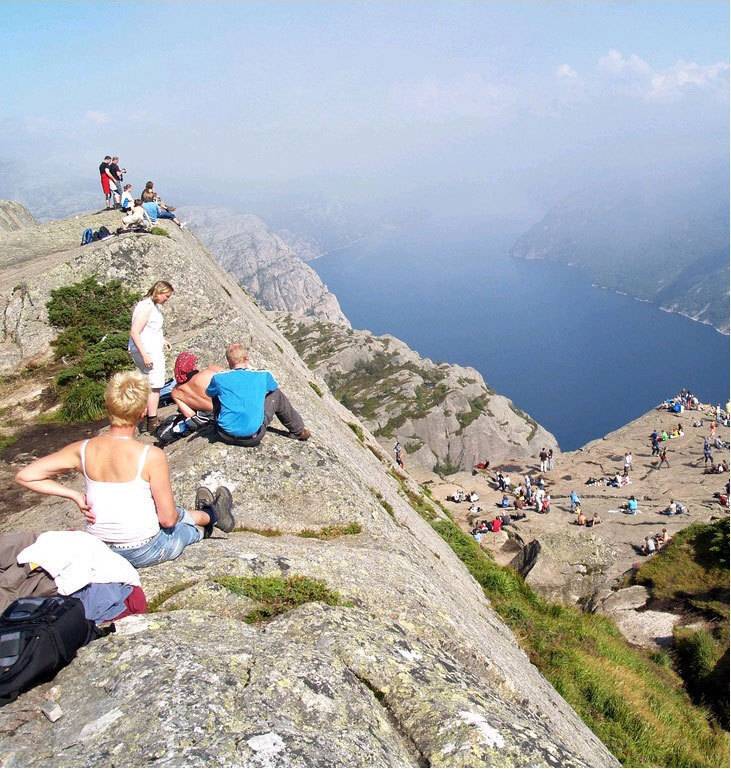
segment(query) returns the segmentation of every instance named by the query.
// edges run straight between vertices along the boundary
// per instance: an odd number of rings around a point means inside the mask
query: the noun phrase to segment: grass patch
[[[159,611],[163,604],[169,599],[196,584],[196,580],[189,580],[172,586],[164,590],[148,603],[148,612],[153,613]]]
[[[701,611],[709,616],[729,620],[729,576],[728,559],[729,537],[729,517],[710,524],[694,523],[677,533],[666,547],[642,566],[634,576],[634,583],[646,585],[655,599],[684,603],[687,607]]]
[[[102,418],[105,413],[103,396],[106,379],[117,371],[130,368],[131,363],[127,347],[132,308],[139,297],[136,293],[128,291],[118,279],[102,285],[93,277],[74,284],[53,290],[47,305],[49,322],[60,331],[53,343],[56,360],[62,360],[66,366],[55,378],[62,403],[59,416],[62,421],[92,421]]]
[[[460,426],[456,434],[461,434],[468,426],[482,415],[487,412],[488,400],[487,396],[482,396],[469,400],[469,410],[465,412],[456,413],[456,418]]]
[[[280,353],[283,353],[284,351],[283,347],[275,341],[274,340],[274,344]]]
[[[707,623],[705,627],[694,629],[679,627],[675,629],[672,658],[694,701],[711,709],[720,723],[728,727],[729,710],[729,518],[724,518],[709,524],[695,523],[677,533],[666,547],[645,563],[634,576],[632,582],[647,586],[653,599],[669,603],[691,615],[701,615]]]
[[[407,454],[412,454],[417,452],[424,445],[424,441],[420,439],[416,439],[414,440],[410,440],[405,443],[404,448]]]
[[[362,533],[362,527],[359,523],[354,522],[344,525],[331,525],[323,527],[317,530],[305,529],[300,531],[297,536],[305,538],[314,538],[324,540],[329,540],[344,536],[356,535]]]
[[[371,488],[371,490],[374,495],[383,508],[388,514],[392,519],[396,520],[395,511],[393,507],[383,496],[380,492],[375,489]]]
[[[0,435],[0,454],[19,440],[17,435]]]
[[[311,381],[308,382],[308,383],[311,389],[321,398],[323,397],[323,393],[321,389],[315,382]]]
[[[171,237],[167,230],[159,226],[154,226],[149,230],[150,234],[169,238]]]
[[[273,528],[260,528],[240,526],[233,529],[234,532],[251,533],[266,537],[277,537],[282,535],[282,533],[279,529]]]
[[[650,654],[630,646],[609,619],[601,615],[583,613],[578,608],[552,604],[536,595],[516,571],[496,564],[469,535],[465,534],[451,519],[432,520],[432,526],[450,546],[481,586],[497,612],[512,629],[533,663],[578,713],[585,722],[624,765],[632,766],[728,766],[728,735],[709,721],[708,711],[692,704],[676,673],[652,659]]]
[[[447,458],[443,460],[438,460],[433,467],[433,472],[441,477],[454,474],[459,472],[460,468],[458,465],[454,464]]]
[[[285,578],[280,576],[264,577],[218,577],[214,581],[237,595],[249,597],[260,605],[243,618],[249,623],[265,621],[308,602],[319,602],[334,606],[344,605],[339,593],[328,588],[323,581],[299,575]]]
[[[403,477],[392,471],[389,474],[397,480],[402,494],[406,497],[413,509],[422,517],[427,521],[431,522],[437,519],[439,515],[433,505],[424,494],[415,493],[408,485]]]
[[[347,425],[353,432],[361,443],[364,443],[364,433],[362,428],[356,423],[348,422]]]

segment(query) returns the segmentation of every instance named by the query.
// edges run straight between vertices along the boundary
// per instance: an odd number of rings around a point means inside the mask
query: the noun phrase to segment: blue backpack
[[[80,245],[86,245],[94,241],[94,237],[93,228],[86,228],[83,232]]]

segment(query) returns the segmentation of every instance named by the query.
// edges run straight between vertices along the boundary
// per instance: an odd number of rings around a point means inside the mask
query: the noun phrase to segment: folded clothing
[[[60,594],[69,595],[92,583],[120,583],[131,586],[141,586],[140,578],[135,568],[122,556],[114,552],[103,542],[92,535],[82,531],[53,531],[40,534],[34,543],[20,552],[17,557],[17,563],[22,564],[34,563],[39,566],[53,578]]]

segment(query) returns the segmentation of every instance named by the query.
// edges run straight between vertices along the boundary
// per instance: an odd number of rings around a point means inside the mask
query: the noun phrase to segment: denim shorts
[[[178,558],[187,546],[199,542],[203,537],[202,531],[194,522],[190,514],[181,507],[177,507],[178,521],[172,528],[162,528],[150,541],[139,547],[131,549],[119,549],[111,545],[112,550],[125,558],[136,568],[143,568]]]

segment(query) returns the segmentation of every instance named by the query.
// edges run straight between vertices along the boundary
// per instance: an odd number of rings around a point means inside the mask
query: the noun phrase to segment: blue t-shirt
[[[206,390],[208,397],[217,397],[221,403],[217,423],[224,431],[236,437],[247,437],[256,433],[264,422],[264,403],[266,395],[278,388],[277,382],[269,371],[258,371],[247,369],[234,369],[215,374]]]
[[[152,201],[143,203],[142,206],[147,213],[153,223],[157,222],[159,209],[157,203]]]

